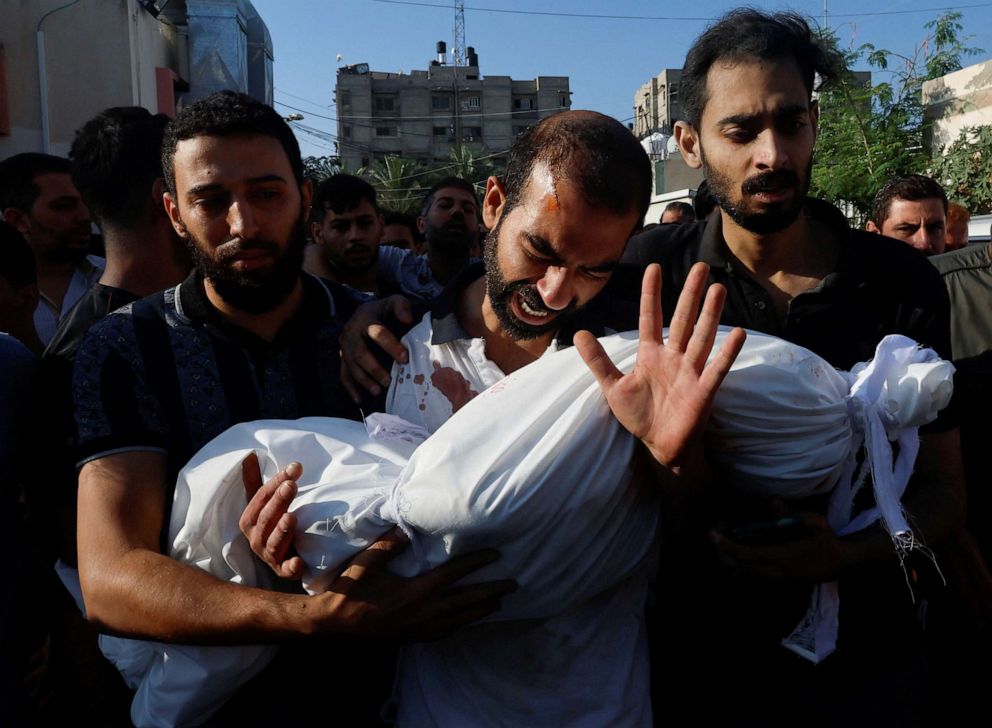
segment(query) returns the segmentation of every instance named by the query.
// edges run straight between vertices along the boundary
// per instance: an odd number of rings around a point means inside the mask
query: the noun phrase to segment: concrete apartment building
[[[0,111],[0,158],[27,151],[45,151],[59,155],[67,154],[77,128],[100,111],[111,106],[142,106],[153,112],[174,115],[178,107],[214,91],[227,88],[243,91],[272,104],[272,42],[264,22],[248,0],[45,0],[0,0]]]
[[[665,69],[640,87],[634,95],[633,109],[634,113],[633,132],[640,139],[657,131],[670,137],[675,122],[683,119],[678,99],[678,84],[682,73],[681,69]]]
[[[438,56],[426,70],[413,70],[408,74],[371,71],[366,63],[340,68],[337,73],[335,95],[338,113],[338,153],[344,165],[350,169],[367,166],[386,155],[396,155],[429,163],[448,159],[451,147],[461,143],[477,153],[499,154],[507,150],[516,136],[538,120],[568,109],[571,102],[568,76],[540,76],[531,80],[515,80],[507,76],[481,76],[478,56],[472,47],[468,47],[465,67],[447,64],[446,45],[440,41],[437,45]]]
[[[992,125],[992,60],[988,60],[924,83],[922,90],[925,117],[933,122],[931,130],[932,139],[927,140],[935,151],[948,146],[956,140],[964,128]]]
[[[703,178],[702,171],[689,168],[682,159],[672,134],[675,122],[684,119],[679,103],[678,86],[682,71],[678,69],[664,69],[635,91],[633,102],[633,121],[630,125],[631,131],[639,140],[651,160],[653,168],[652,204],[646,217],[648,223],[657,222],[665,205],[673,201],[690,201]]]

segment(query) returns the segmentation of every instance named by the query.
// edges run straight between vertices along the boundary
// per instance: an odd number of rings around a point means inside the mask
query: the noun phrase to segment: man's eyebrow
[[[212,192],[224,189],[224,186],[218,183],[203,183],[205,184],[195,185],[188,190],[187,195],[190,196]],[[247,184],[264,184],[273,182],[286,184],[287,180],[283,176],[273,173],[251,178],[247,180]]]
[[[524,232],[525,237],[537,253],[555,262],[565,262],[561,254],[557,252],[545,238],[528,232]],[[581,269],[597,273],[609,273],[615,270],[619,264],[619,260],[612,260],[597,264],[586,266],[579,266]]]
[[[543,256],[556,260],[561,260],[561,256],[546,239],[538,235],[528,232],[523,232],[524,236],[537,253]]]
[[[751,114],[743,113],[741,114],[736,114],[725,117],[717,122],[717,126],[732,125],[746,126],[753,123],[764,115],[763,113],[757,113]],[[802,104],[793,104],[775,109],[772,113],[774,119],[792,118],[809,113],[809,107]]]

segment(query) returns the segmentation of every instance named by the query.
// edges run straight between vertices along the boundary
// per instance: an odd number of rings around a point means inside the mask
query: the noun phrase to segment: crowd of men
[[[447,177],[430,188],[418,218],[384,211],[367,181],[341,173],[313,185],[291,129],[272,108],[230,91],[189,104],[173,121],[137,108],[109,109],[80,127],[68,160],[32,152],[0,161],[0,487],[0,539],[6,575],[0,601],[0,700],[6,721],[42,724],[87,716],[104,725],[128,725],[130,692],[96,647],[99,632],[178,643],[281,645],[275,660],[208,719],[210,725],[312,722],[314,715],[352,725],[379,725],[388,702],[399,725],[919,725],[968,715],[989,672],[977,670],[992,613],[990,499],[981,484],[992,378],[992,244],[967,245],[967,214],[934,180],[918,175],[893,176],[878,192],[866,231],[853,229],[838,209],[807,196],[819,115],[814,86],[835,79],[840,60],[818,43],[801,17],[743,9],[727,14],[695,40],[684,65],[679,97],[686,116],[673,131],[687,165],[704,170],[709,205],[672,204],[645,229],[652,174],[644,151],[622,124],[594,112],[568,111],[534,124],[512,146],[505,175],[487,179],[481,198],[470,181]],[[325,594],[303,594],[289,508],[302,467],[294,462],[265,484],[253,459],[245,461],[244,536],[284,585],[274,592],[222,581],[164,555],[177,473],[199,448],[237,422],[387,411],[435,431],[469,399],[508,374],[574,341],[619,421],[644,444],[632,468],[664,497],[658,554],[591,601],[539,622],[474,625],[516,587],[511,580],[460,586],[459,580],[498,558],[491,550],[467,554],[412,579],[392,575],[387,564],[407,543],[400,531],[388,533],[348,564]],[[733,491],[708,460],[701,434],[715,390],[745,340],[737,329],[707,362],[718,324],[769,333],[810,349],[841,370],[870,358],[883,335],[901,333],[956,362],[955,403],[920,432],[920,453],[903,502],[925,547],[902,564],[881,526],[839,537],[826,525],[824,498],[765,504]],[[815,666],[779,644],[804,616],[813,584],[837,581],[841,598],[838,650]],[[642,332],[637,367],[623,375],[593,337],[633,328]],[[755,541],[733,538],[733,526],[771,523],[788,510],[803,527]],[[499,681],[477,681],[467,695],[452,692],[445,676],[453,669],[470,682],[472,660],[503,668]],[[439,367],[450,373],[432,388],[417,387]],[[663,314],[672,316],[668,342],[659,336]]]

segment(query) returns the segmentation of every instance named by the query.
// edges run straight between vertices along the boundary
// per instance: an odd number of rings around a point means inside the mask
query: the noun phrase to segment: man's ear
[[[311,240],[315,243],[319,245],[323,244],[322,233],[322,226],[317,222],[311,222],[309,227]]]
[[[171,193],[167,191],[163,193],[162,199],[167,214],[172,225],[177,234],[184,240],[189,240],[189,235],[185,225],[181,219],[178,203]]]
[[[3,211],[3,218],[4,222],[18,230],[27,240],[30,236],[30,224],[28,220],[27,215],[17,208],[11,207]]]
[[[698,131],[691,125],[683,121],[677,121],[674,128],[674,135],[682,156],[687,165],[693,169],[698,169],[702,167],[702,160],[700,150]]]
[[[302,204],[304,215],[309,216],[313,195],[313,182],[309,177],[305,177],[300,185],[300,189]]]
[[[873,233],[882,234],[882,232],[874,222],[873,220],[868,220],[866,224],[866,230]]]
[[[482,215],[483,221],[486,227],[491,230],[495,228],[503,212],[506,200],[506,194],[502,183],[496,176],[492,176],[487,179],[485,195],[484,193],[482,208]]]

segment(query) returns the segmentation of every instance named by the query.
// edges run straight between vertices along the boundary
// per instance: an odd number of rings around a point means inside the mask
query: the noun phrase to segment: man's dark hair
[[[174,158],[178,142],[204,136],[269,136],[279,141],[287,156],[296,182],[301,185],[304,178],[304,168],[297,140],[288,124],[273,108],[245,94],[227,90],[214,93],[195,102],[181,112],[166,128],[162,151],[162,171],[169,191],[175,195]]]
[[[871,219],[880,230],[889,215],[893,199],[900,199],[912,201],[934,198],[940,199],[946,215],[948,207],[948,200],[945,192],[941,185],[931,178],[916,174],[898,175],[890,179],[882,186],[873,199],[871,214]]]
[[[662,212],[662,218],[668,211],[677,212],[680,218],[685,218],[689,221],[695,221],[696,217],[694,209],[692,205],[686,202],[680,201],[675,201],[668,204]]]
[[[418,229],[416,220],[412,215],[402,212],[387,210],[383,210],[384,222],[384,226],[395,225],[403,225],[409,229],[415,241],[419,241],[421,236]]]
[[[170,119],[164,114],[153,115],[143,107],[116,107],[105,110],[82,126],[77,132],[70,151],[73,181],[98,225],[128,229],[146,217],[153,203],[150,194],[153,183],[162,176],[161,153],[164,130]]]
[[[70,174],[71,164],[67,159],[47,154],[30,152],[14,155],[0,162],[0,213],[6,209],[13,208],[26,213],[30,210],[40,193],[40,189],[34,181],[36,176],[53,173]]]
[[[503,212],[504,216],[518,205],[533,169],[538,164],[547,165],[554,177],[565,179],[576,185],[587,203],[620,214],[636,209],[639,225],[650,204],[652,174],[649,158],[632,133],[621,122],[596,112],[568,112],[545,118],[521,134],[511,147],[503,184],[506,195]]]
[[[698,129],[707,100],[707,78],[710,68],[717,62],[735,64],[753,61],[773,61],[792,60],[797,65],[808,93],[811,97],[818,76],[821,87],[835,80],[843,70],[843,59],[839,54],[817,39],[804,19],[796,13],[766,13],[753,8],[738,8],[728,13],[704,31],[697,39],[688,52],[679,82],[679,99],[683,113],[689,124]]]
[[[453,176],[443,178],[432,186],[424,198],[421,215],[426,215],[433,202],[436,193],[442,189],[449,188],[461,189],[472,195],[477,207],[479,206],[479,199],[474,185],[465,179]]]
[[[0,277],[4,278],[10,285],[17,287],[37,283],[35,257],[30,247],[19,231],[12,226],[0,220]]]
[[[331,176],[320,182],[315,191],[311,209],[311,222],[320,223],[327,211],[332,211],[336,214],[341,214],[357,207],[363,200],[369,202],[376,212],[380,212],[377,200],[377,193],[373,186],[363,179],[349,174],[340,173]]]

